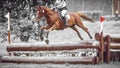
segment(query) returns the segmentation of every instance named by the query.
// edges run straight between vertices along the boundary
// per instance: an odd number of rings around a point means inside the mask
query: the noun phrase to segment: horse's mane
[[[48,12],[49,12],[50,15],[52,15],[56,13],[56,12],[52,10],[46,6],[40,6],[41,8]]]

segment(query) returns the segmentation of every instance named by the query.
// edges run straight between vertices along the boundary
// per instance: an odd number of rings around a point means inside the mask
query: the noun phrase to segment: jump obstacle
[[[81,57],[79,56],[75,56],[75,53],[78,53],[79,55],[79,51],[76,51],[74,50],[81,49],[94,48],[98,50],[99,50],[99,45],[92,46],[92,43],[81,43],[83,44],[69,45],[32,45],[26,46],[22,45],[24,46],[10,45],[7,47],[7,51],[9,52],[9,56],[6,56],[2,57],[2,62],[6,62],[19,63],[37,63],[41,64],[46,63],[50,63],[61,64],[65,63],[76,64],[98,64],[99,60],[99,57],[97,56],[85,56]],[[29,53],[35,52],[39,52],[38,54],[40,54],[38,55],[42,54],[41,52],[38,51],[47,52],[52,52],[57,51],[56,54],[59,53],[69,53],[69,57],[67,56],[55,56],[57,57],[53,56],[52,57],[50,56],[51,57],[45,56],[38,57],[28,56],[29,55],[33,55]],[[22,53],[23,51],[26,56],[27,54],[27,57],[20,56],[20,54],[18,57],[18,53],[20,52]],[[15,53],[11,53],[13,52],[17,52],[17,54]],[[64,52],[59,52],[59,51],[63,51]],[[74,53],[72,52],[73,50],[74,52]],[[51,53],[54,54],[56,53]]]
[[[32,45],[13,45],[11,44],[7,46],[7,50],[9,54],[8,56],[3,56],[1,59],[2,62],[20,63],[36,63],[40,64],[49,63],[62,64],[66,63],[73,64],[97,64],[101,62],[105,62],[109,63],[110,62],[112,57],[113,57],[112,54],[117,54],[119,53],[120,55],[120,51],[116,51],[114,52],[110,49],[120,49],[120,46],[118,44],[120,41],[120,38],[110,38],[110,36],[103,37],[104,43],[99,42],[101,41],[101,35],[98,33],[96,33],[95,37],[97,42],[99,43],[94,45],[94,43],[92,42],[84,42],[77,44],[69,44],[63,45],[65,44],[51,45],[45,45],[47,44],[42,45],[38,44],[39,45],[30,44]],[[83,52],[88,49],[92,49],[91,51],[95,49],[96,49],[95,51],[96,55],[92,56],[87,56],[83,54],[85,53],[80,53],[80,51]],[[114,46],[110,43],[114,43],[113,42],[117,43],[117,45],[114,45]],[[51,55],[52,53],[52,56],[48,56],[48,54]],[[117,55],[117,57],[120,57],[120,56]],[[104,45],[104,46],[101,45],[105,44]],[[67,53],[67,57],[66,55]],[[102,53],[103,52],[105,53]],[[105,57],[102,57],[103,56]]]
[[[7,50],[9,54],[9,56],[3,56],[2,58],[2,62],[6,62],[19,63],[40,63],[38,64],[48,63],[63,64],[63,63],[76,64],[98,64],[100,59],[98,58],[101,57],[97,55],[93,56],[81,56],[81,53],[78,53],[82,50],[83,53],[84,50],[83,49],[96,49],[98,51],[97,54],[100,53],[99,49],[100,51],[100,47],[99,44],[93,45],[93,43],[91,42],[82,42],[84,43],[76,44],[69,44],[63,45],[65,44],[51,45],[21,45],[23,46],[19,45],[12,45],[12,44],[8,46],[7,45]],[[42,53],[44,52],[51,52],[51,53],[56,55],[57,54],[62,54],[62,56],[47,56]],[[39,54],[36,56],[38,57],[32,55],[35,53]],[[24,54],[26,56],[23,56],[23,52]],[[22,52],[22,56],[20,55]],[[41,56],[37,56],[39,55],[43,55]],[[65,55],[68,54],[68,56]],[[48,54],[50,53],[46,53]]]
[[[113,35],[105,35],[107,36],[103,36],[104,44],[103,42],[104,48],[104,62],[109,63],[112,61],[119,61],[120,63],[120,34],[119,36]],[[96,35],[96,40],[100,41],[98,40],[100,40],[100,35],[98,32]],[[115,36],[117,37],[114,37]]]

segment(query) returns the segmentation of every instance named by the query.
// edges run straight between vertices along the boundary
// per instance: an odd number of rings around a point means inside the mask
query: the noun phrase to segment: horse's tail
[[[91,21],[89,22],[94,22],[94,20],[93,19],[88,17],[82,13],[78,12],[77,13],[78,15],[86,20]]]

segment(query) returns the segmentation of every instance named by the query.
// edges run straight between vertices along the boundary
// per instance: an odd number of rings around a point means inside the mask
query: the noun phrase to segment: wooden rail
[[[70,64],[98,64],[99,63],[98,58],[99,57],[81,57],[83,58],[77,57],[17,57],[5,56],[2,58],[2,62],[6,62],[15,63],[32,63],[43,64],[48,63],[61,64],[69,63]]]
[[[13,45],[7,46],[7,50],[8,52],[13,51],[52,51],[65,50],[70,50],[81,49],[94,48],[100,50],[99,47],[99,45],[92,46],[92,43],[85,43],[87,44],[83,44],[69,45],[39,45],[35,46],[35,45],[26,46],[24,45],[22,46],[18,45],[20,46]]]

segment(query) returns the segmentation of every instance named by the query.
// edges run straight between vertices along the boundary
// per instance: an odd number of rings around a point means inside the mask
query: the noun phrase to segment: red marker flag
[[[102,15],[100,18],[100,22],[102,23],[105,19]]]
[[[103,32],[103,23],[102,23],[105,19],[102,15],[100,18],[101,27],[100,32]]]

